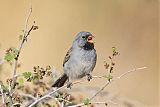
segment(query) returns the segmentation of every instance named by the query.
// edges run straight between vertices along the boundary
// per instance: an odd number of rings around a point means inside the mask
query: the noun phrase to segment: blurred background
[[[29,11],[30,5],[32,5],[33,11],[30,21],[30,26],[34,20],[39,27],[38,31],[33,31],[29,37],[28,40],[23,49],[19,60],[22,66],[18,71],[18,75],[23,72],[32,70],[33,66],[38,65],[43,66],[50,65],[56,68],[60,75],[63,71],[62,65],[63,59],[68,49],[69,49],[76,34],[81,31],[90,31],[95,37],[95,46],[98,56],[97,64],[92,75],[102,75],[106,73],[104,66],[104,61],[109,61],[108,57],[112,52],[112,47],[116,46],[121,55],[116,58],[116,67],[114,71],[114,75],[115,77],[126,71],[139,67],[147,66],[147,69],[141,70],[128,75],[120,80],[115,82],[108,86],[105,90],[110,95],[106,94],[107,98],[103,94],[102,100],[105,101],[109,98],[117,97],[122,101],[128,101],[137,105],[136,107],[140,106],[151,107],[158,107],[159,96],[158,67],[159,51],[158,44],[159,40],[158,35],[158,0],[1,0],[0,7],[0,58],[3,58],[6,49],[10,47],[17,47],[19,43],[19,35],[21,35],[24,28],[25,21]],[[8,64],[4,64],[0,66],[0,80],[4,81],[11,76],[11,66]],[[83,85],[78,85],[74,87],[85,87],[91,86],[98,89],[104,85],[106,81],[102,79],[97,79]],[[78,95],[84,96],[81,91]],[[97,97],[96,101],[99,101]]]

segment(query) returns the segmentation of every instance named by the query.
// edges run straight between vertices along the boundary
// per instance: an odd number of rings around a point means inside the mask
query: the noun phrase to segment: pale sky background
[[[159,85],[158,78],[158,65],[159,53],[158,44],[159,40],[158,35],[158,0],[29,0],[0,0],[0,58],[3,58],[6,49],[12,46],[17,47],[19,43],[18,36],[23,33],[20,31],[23,30],[26,17],[29,11],[30,5],[32,5],[33,11],[30,22],[36,21],[36,23],[40,28],[36,31],[32,32],[22,51],[20,58],[20,62],[23,66],[18,70],[18,74],[24,71],[30,71],[34,65],[44,66],[49,65],[56,67],[57,70],[62,72],[62,65],[63,59],[68,49],[69,49],[76,34],[81,31],[89,31],[95,35],[95,46],[98,56],[97,64],[93,73],[93,75],[103,75],[105,72],[103,65],[104,60],[106,60],[111,53],[111,47],[114,46],[118,48],[120,55],[116,60],[116,67],[114,73],[115,77],[126,71],[133,69],[133,68],[146,66],[148,68],[129,75],[106,88],[106,91],[139,102],[148,107],[158,106],[158,89]],[[2,70],[0,73],[0,78],[1,80],[5,78],[10,77],[12,73],[10,71],[11,67],[7,64],[2,66]],[[94,80],[90,83],[86,85],[100,87],[106,82],[104,80]]]

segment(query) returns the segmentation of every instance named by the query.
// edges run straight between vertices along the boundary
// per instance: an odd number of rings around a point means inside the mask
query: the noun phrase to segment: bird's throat
[[[87,42],[84,46],[83,45],[84,50],[90,50],[94,49],[94,44],[92,43]]]

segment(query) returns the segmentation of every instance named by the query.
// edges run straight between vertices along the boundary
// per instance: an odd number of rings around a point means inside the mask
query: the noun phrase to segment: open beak
[[[95,37],[91,35],[89,37],[88,35],[87,42],[90,43],[94,43],[93,38]]]

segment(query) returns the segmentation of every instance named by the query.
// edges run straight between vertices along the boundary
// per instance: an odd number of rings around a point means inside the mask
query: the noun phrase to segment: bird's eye
[[[85,37],[86,36],[82,36],[83,40]]]

